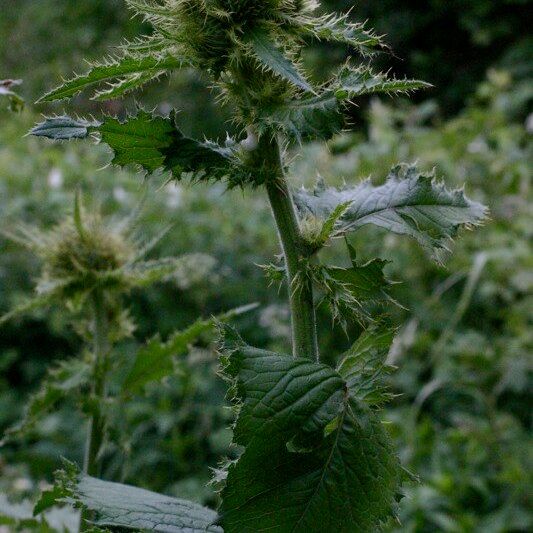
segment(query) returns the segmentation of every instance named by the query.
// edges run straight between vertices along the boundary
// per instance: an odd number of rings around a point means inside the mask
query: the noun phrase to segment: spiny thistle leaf
[[[335,88],[335,96],[340,100],[352,99],[359,96],[378,93],[397,94],[406,94],[413,91],[432,87],[431,84],[418,80],[401,79],[397,79],[384,73],[377,73],[367,66],[362,66],[355,68],[349,65],[345,65],[340,71],[337,76],[337,80],[332,83]]]
[[[247,36],[255,54],[261,63],[278,75],[307,92],[314,93],[313,89],[298,71],[298,67],[289,60],[271,39],[267,30],[256,29],[251,32]]]
[[[258,114],[258,125],[259,131],[267,131],[272,128],[299,142],[314,139],[328,139],[343,129],[345,125],[344,111],[345,103],[350,101],[360,96],[379,93],[394,94],[404,94],[416,90],[431,87],[431,85],[417,80],[397,79],[382,73],[376,73],[369,67],[364,66],[356,68],[346,64],[322,90],[318,96],[289,99],[281,104],[266,105]]]
[[[348,21],[348,14],[340,15],[334,14],[331,14],[316,18],[309,17],[301,18],[300,28],[314,37],[319,40],[341,43],[352,47],[364,52],[371,48],[378,47],[384,47],[383,40],[372,31],[365,29],[365,23],[352,23]]]
[[[101,83],[122,78],[122,77],[134,74],[140,74],[144,76],[150,74],[154,76],[159,73],[181,68],[191,64],[186,58],[181,58],[172,56],[164,57],[158,57],[150,56],[137,58],[133,57],[125,56],[120,58],[114,58],[103,64],[97,64],[93,65],[87,74],[75,77],[67,81],[60,86],[41,97],[37,102],[49,102],[69,98],[74,96],[86,88]]]
[[[338,320],[345,328],[349,320],[355,319],[363,323],[369,320],[371,315],[367,306],[376,304],[395,303],[388,291],[393,283],[385,277],[383,270],[388,262],[380,259],[374,259],[362,264],[357,263],[354,255],[352,255],[352,266],[347,268],[332,266],[310,265],[310,274],[313,281],[323,293],[323,297],[331,309],[334,320]]]
[[[158,170],[169,171],[178,180],[185,176],[194,180],[227,178],[230,183],[240,184],[248,179],[248,171],[238,169],[235,149],[223,147],[211,142],[200,142],[185,136],[175,125],[173,113],[168,117],[154,116],[140,109],[137,114],[123,121],[108,116],[101,122],[94,121],[76,120],[66,116],[50,118],[32,128],[30,134],[49,138],[53,140],[66,140],[70,138],[83,138],[92,133],[99,134],[101,140],[110,146],[114,155],[111,163],[121,166],[138,165],[149,174]]]
[[[120,98],[131,92],[140,88],[165,74],[165,70],[154,72],[133,74],[120,79],[117,82],[108,84],[107,88],[96,91],[93,99],[101,101]]]
[[[72,360],[62,362],[56,367],[49,370],[47,376],[43,381],[38,392],[31,396],[25,408],[25,412],[23,420],[7,430],[3,436],[2,444],[24,436],[62,399],[85,386],[90,382],[91,376],[91,366],[86,362],[79,359],[70,359]]]
[[[302,216],[312,215],[326,220],[339,204],[351,202],[350,208],[346,211],[337,227],[338,234],[344,234],[368,224],[372,224],[399,234],[409,235],[418,241],[439,262],[443,261],[448,241],[455,236],[461,227],[468,227],[481,224],[487,215],[487,208],[482,205],[467,198],[462,189],[449,190],[431,174],[420,174],[414,166],[401,165],[392,169],[384,185],[375,186],[368,179],[355,186],[342,189],[328,188],[322,185],[313,191],[299,190],[294,192],[294,200]]]
[[[383,377],[393,372],[395,368],[386,364],[387,355],[395,335],[395,330],[383,322],[377,322],[363,332],[353,345],[343,356],[337,368],[338,372],[345,380],[353,396],[371,406],[381,406],[393,397],[382,383]]]
[[[218,316],[208,319],[200,319],[184,330],[176,332],[164,343],[158,335],[153,338],[138,351],[133,365],[122,386],[123,392],[136,394],[141,392],[147,384],[162,380],[162,379],[174,373],[174,359],[187,353],[191,345],[203,335],[213,330],[216,324],[226,321],[257,308],[257,304],[252,304],[240,307]]]
[[[350,396],[340,375],[326,366],[311,361],[249,347],[227,326],[222,349],[226,373],[232,381],[239,413],[235,428],[235,442],[246,447],[237,461],[229,465],[225,485],[222,491],[221,522],[226,533],[255,533],[278,530],[299,533],[313,531],[374,532],[389,515],[402,477],[401,468],[388,437],[380,421],[365,404]],[[303,442],[308,446],[301,452]]]
[[[267,106],[258,113],[258,127],[260,132],[274,129],[299,142],[310,139],[326,139],[341,131],[344,126],[344,119],[337,99],[330,91],[321,95],[290,100],[282,105]]]
[[[104,481],[79,473],[73,463],[66,463],[64,470],[56,473],[55,490],[47,493],[46,506],[39,502],[37,509],[43,509],[53,504],[67,503],[96,512],[94,524],[100,527],[105,527],[160,531],[171,533],[222,533],[222,529],[214,524],[217,520],[216,512],[192,502],[171,497],[127,485]]]

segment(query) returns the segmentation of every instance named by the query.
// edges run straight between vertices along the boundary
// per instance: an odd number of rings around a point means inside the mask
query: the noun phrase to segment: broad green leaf
[[[430,88],[431,84],[418,80],[398,79],[383,73],[375,73],[370,67],[364,66],[354,68],[350,66],[345,66],[341,70],[337,77],[337,81],[333,84],[335,88],[334,92],[336,97],[340,100],[352,99],[359,96],[378,93],[397,94],[406,94],[413,91],[426,88]]]
[[[21,421],[6,431],[4,435],[2,443],[24,436],[39,421],[57,404],[57,402],[79,390],[90,382],[91,374],[91,369],[88,363],[79,359],[71,359],[71,360],[60,362],[58,366],[49,370],[48,374],[42,382],[39,391],[30,397],[26,405],[24,417]]]
[[[298,71],[298,67],[289,59],[284,54],[271,39],[267,30],[256,29],[249,32],[247,36],[254,52],[261,63],[273,72],[291,83],[307,92],[314,93],[314,90]]]
[[[186,176],[192,179],[221,179],[226,177],[231,181],[238,174],[234,150],[209,142],[200,142],[185,136],[175,125],[174,116],[165,117],[153,116],[141,109],[136,115],[123,121],[110,117],[105,118],[103,122],[75,120],[65,116],[46,119],[31,130],[30,134],[49,138],[53,140],[64,140],[72,138],[84,138],[93,133],[98,134],[103,142],[109,145],[113,152],[113,164],[124,166],[131,164],[138,165],[149,174],[158,170],[170,171],[176,180]]]
[[[49,102],[72,97],[88,87],[108,81],[122,78],[126,76],[136,74],[144,76],[153,75],[175,69],[181,68],[190,64],[186,59],[172,56],[164,57],[157,57],[151,56],[138,58],[125,56],[121,58],[112,59],[102,64],[96,64],[92,66],[87,74],[79,76],[67,81],[55,89],[46,94],[37,101],[40,102]]]
[[[249,445],[254,439],[265,443],[278,436],[286,442],[300,429],[305,427],[310,431],[325,427],[337,414],[344,394],[342,378],[326,365],[318,364],[305,358],[296,358],[286,355],[254,348],[246,345],[233,329],[226,325],[223,331],[223,342],[221,348],[225,373],[233,379],[232,393],[239,406],[239,416],[234,428],[234,441],[240,445]]]
[[[343,356],[337,368],[338,372],[345,380],[353,396],[371,406],[380,406],[388,401],[392,396],[386,389],[382,382],[384,376],[392,372],[394,368],[386,364],[386,359],[396,331],[384,322],[378,322],[363,332],[351,347]]]
[[[350,395],[340,375],[326,366],[307,360],[248,347],[231,331],[227,331],[223,348],[226,373],[233,381],[233,389],[239,412],[235,428],[235,442],[246,447],[239,459],[229,465],[223,490],[220,521],[226,533],[257,533],[269,531],[300,533],[317,532],[373,533],[391,513],[402,476],[400,465],[382,423],[367,406]]]
[[[257,308],[257,304],[252,304],[240,307],[218,316],[208,319],[198,320],[184,330],[176,332],[166,341],[162,341],[158,335],[148,341],[146,345],[140,348],[136,355],[134,363],[122,386],[123,392],[133,394],[141,392],[147,384],[162,380],[162,379],[174,373],[174,359],[187,353],[190,346],[204,334],[213,330],[216,324],[233,318]]]
[[[67,470],[58,473],[56,481],[57,489],[55,503],[69,502],[97,513],[93,524],[98,526],[139,530],[148,530],[169,533],[222,533],[222,529],[216,525],[217,515],[214,511],[192,502],[171,497],[127,485],[100,480],[77,472],[72,464],[67,464]],[[53,498],[49,497],[46,505],[51,505]]]
[[[339,204],[351,202],[351,206],[344,214],[337,226],[338,235],[343,234],[371,223],[396,233],[408,235],[414,238],[440,262],[444,259],[448,241],[455,236],[461,227],[468,227],[481,224],[487,215],[486,207],[467,198],[462,189],[449,190],[431,174],[420,174],[415,166],[403,166],[393,167],[384,185],[375,186],[368,179],[353,187],[347,187],[343,189],[327,188],[323,185],[313,191],[300,190],[294,191],[294,200],[302,216],[312,215],[326,220]]]

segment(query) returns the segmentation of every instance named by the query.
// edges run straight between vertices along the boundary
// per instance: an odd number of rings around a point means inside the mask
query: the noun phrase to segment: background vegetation
[[[353,182],[371,173],[378,182],[396,161],[417,159],[426,170],[435,165],[450,184],[467,185],[470,196],[490,206],[492,219],[484,228],[459,240],[449,270],[432,265],[416,247],[391,235],[379,251],[371,229],[358,235],[359,249],[395,259],[387,274],[407,281],[395,287],[395,297],[405,308],[396,310],[395,323],[402,326],[388,359],[399,368],[389,379],[397,396],[385,413],[406,467],[420,475],[420,483],[411,484],[401,504],[401,524],[391,524],[391,530],[418,533],[436,531],[494,533],[530,531],[533,525],[527,499],[531,491],[531,464],[532,232],[530,189],[533,132],[531,39],[526,33],[528,0],[433,1],[419,4],[408,0],[374,2],[361,0],[352,11],[355,18],[366,19],[386,37],[401,60],[394,60],[395,73],[428,80],[437,87],[410,102],[374,99],[352,113],[359,126],[354,134],[337,136],[327,147],[310,145],[294,159],[294,174],[310,185],[319,173],[333,180]],[[0,78],[24,78],[20,91],[29,103],[21,115],[0,109],[0,229],[5,230],[23,221],[46,228],[58,222],[69,209],[77,185],[100,203],[105,214],[119,218],[133,211],[144,192],[139,174],[105,167],[109,155],[86,144],[50,145],[24,135],[43,112],[61,112],[63,107],[35,107],[31,102],[80,63],[80,57],[97,58],[111,46],[144,30],[140,21],[131,18],[122,0],[17,0],[0,0]],[[196,252],[208,253],[214,258],[193,278],[132,293],[129,302],[137,324],[135,340],[121,345],[117,357],[128,358],[137,344],[159,331],[163,337],[196,319],[256,300],[262,304],[255,316],[243,316],[238,324],[243,336],[253,344],[282,350],[287,344],[288,312],[275,287],[268,287],[259,267],[279,248],[264,198],[215,187],[167,185],[163,176],[150,181],[142,221],[147,236],[157,234],[168,221],[174,227],[153,253],[154,257]],[[229,452],[231,412],[221,406],[226,384],[216,376],[217,362],[209,335],[185,357],[187,370],[125,406],[105,456],[107,477],[210,504],[216,496],[205,486],[219,457]],[[38,313],[3,327],[0,333],[0,429],[6,429],[21,417],[26,397],[34,390],[51,362],[70,357],[80,344],[61,310]],[[26,440],[0,448],[0,493],[0,506],[25,514],[27,501],[48,481],[62,456],[81,463],[82,422],[68,406],[41,419]],[[221,138],[230,127],[210,103],[210,93],[203,80],[186,73],[137,97],[146,107],[159,100],[181,109],[180,122],[188,133],[208,132]],[[29,294],[39,266],[33,257],[0,236],[0,315]],[[333,63],[343,61],[345,50],[316,46],[305,60],[317,79],[325,78]],[[321,312],[323,353],[335,358],[349,343],[342,329],[330,330],[331,319],[325,307]],[[105,105],[105,111],[121,114],[135,105],[132,99]],[[99,114],[101,106],[78,98],[74,105]],[[329,0],[328,8],[347,10],[354,2]],[[341,255],[334,245],[328,253]]]

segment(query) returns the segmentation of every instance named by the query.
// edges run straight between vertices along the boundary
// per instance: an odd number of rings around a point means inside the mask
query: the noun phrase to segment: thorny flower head
[[[65,303],[74,311],[83,310],[88,297],[96,291],[103,293],[110,304],[118,304],[121,295],[136,287],[142,287],[169,278],[175,278],[181,285],[186,285],[189,279],[198,279],[198,272],[207,273],[213,267],[213,259],[200,253],[173,258],[165,258],[157,260],[143,260],[169,229],[149,242],[144,242],[133,234],[137,214],[119,224],[105,220],[97,210],[87,213],[83,208],[79,194],[77,194],[73,214],[47,232],[23,226],[5,235],[35,253],[42,261],[41,272],[36,287],[37,296],[0,318],[0,324],[19,314],[54,303]]]

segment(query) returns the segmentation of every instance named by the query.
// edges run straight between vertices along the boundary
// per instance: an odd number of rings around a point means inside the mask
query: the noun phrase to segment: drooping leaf
[[[271,70],[278,75],[306,92],[314,93],[313,89],[300,73],[296,65],[289,59],[284,54],[271,39],[267,31],[258,28],[248,33],[247,37],[256,56],[264,66]]]
[[[173,333],[167,341],[162,341],[158,335],[148,341],[146,345],[140,348],[136,355],[134,363],[123,384],[122,389],[124,393],[133,394],[140,393],[146,385],[167,377],[175,372],[175,358],[187,353],[191,345],[203,335],[214,329],[215,325],[256,309],[256,304],[249,305],[240,307],[218,316],[208,319],[200,319],[184,330]]]
[[[246,447],[239,459],[229,465],[222,495],[221,522],[226,533],[257,533],[269,531],[308,533],[330,531],[372,533],[390,515],[402,475],[400,466],[382,424],[368,407],[349,395],[346,385],[339,374],[326,366],[314,362],[249,347],[226,327],[226,339],[223,345],[226,372],[233,381],[233,389],[239,413],[235,428],[235,442]],[[304,451],[303,443],[309,445]]]
[[[170,533],[222,533],[222,529],[215,524],[217,517],[216,512],[195,503],[159,494],[132,486],[104,481],[79,473],[73,464],[67,463],[65,469],[57,474],[56,483],[55,499],[49,495],[47,505],[54,503],[72,503],[76,506],[96,512],[94,523],[98,526],[139,530],[149,530]]]
[[[89,383],[91,376],[90,365],[83,360],[74,358],[70,360],[61,362],[55,367],[49,370],[48,374],[41,384],[38,392],[31,396],[25,408],[24,418],[18,423],[6,431],[3,437],[2,444],[8,441],[24,436],[30,430],[62,399],[78,391]]]
[[[141,109],[136,115],[123,121],[110,117],[101,122],[93,121],[75,120],[65,116],[50,118],[32,128],[30,134],[49,138],[53,140],[64,140],[74,138],[84,138],[93,133],[98,134],[103,142],[109,145],[114,154],[112,163],[121,166],[138,165],[149,174],[158,170],[169,171],[177,179],[187,176],[193,179],[221,179],[227,177],[231,181],[239,172],[235,163],[234,150],[209,142],[200,142],[185,136],[175,125],[174,116],[164,117],[151,115]]]
[[[459,228],[478,225],[486,218],[487,210],[484,206],[467,198],[462,190],[449,190],[431,174],[420,174],[414,166],[398,166],[392,169],[384,185],[375,186],[368,179],[355,186],[342,189],[320,187],[311,192],[304,190],[294,191],[294,200],[302,215],[310,214],[325,219],[341,204],[351,201],[351,206],[345,213],[337,226],[339,236],[368,224],[373,224],[396,233],[408,235],[416,239],[438,261],[442,261],[444,252],[448,250],[447,242],[457,234]]]
[[[81,139],[86,138],[89,134],[91,128],[96,128],[102,124],[97,121],[90,121],[82,119],[75,119],[64,114],[63,116],[50,117],[46,119],[32,128],[29,133],[34,136],[47,138],[56,141],[60,140]]]
[[[138,58],[126,56],[119,58],[114,58],[102,64],[96,64],[92,66],[87,74],[75,77],[67,81],[55,89],[49,92],[39,99],[38,102],[49,102],[72,97],[79,93],[86,88],[98,84],[111,80],[115,80],[136,74],[144,77],[144,79],[149,75],[153,76],[167,71],[181,68],[190,65],[190,61],[185,58],[171,56],[163,57],[151,56]]]
[[[382,382],[385,375],[390,373],[395,369],[385,362],[396,331],[384,322],[377,322],[364,331],[346,353],[342,357],[337,370],[346,382],[353,396],[371,406],[380,406],[388,401],[392,397]]]

